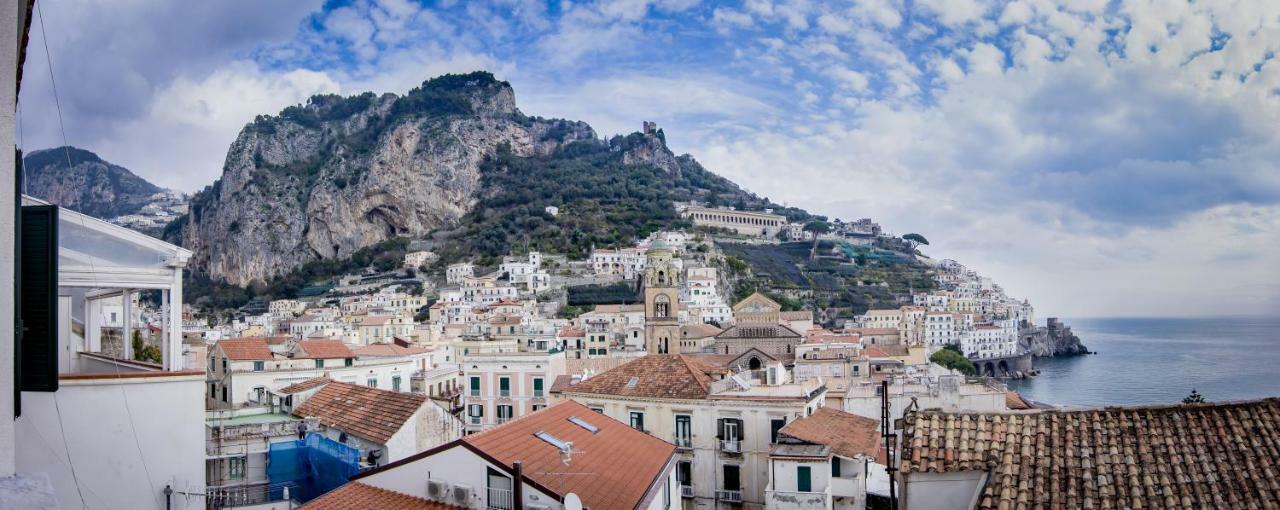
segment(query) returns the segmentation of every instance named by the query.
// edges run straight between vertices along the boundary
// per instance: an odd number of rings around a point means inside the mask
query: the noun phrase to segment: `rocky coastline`
[[[1046,326],[1035,326],[1022,329],[1019,334],[1019,345],[1022,350],[1037,358],[1048,357],[1060,357],[1093,354],[1072,331],[1070,327],[1064,324],[1057,318],[1048,318]]]

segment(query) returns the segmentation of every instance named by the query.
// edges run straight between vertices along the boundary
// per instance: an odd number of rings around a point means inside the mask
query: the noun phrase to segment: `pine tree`
[[[1185,398],[1182,401],[1183,404],[1202,404],[1206,402],[1204,398],[1198,391],[1193,388],[1190,394]]]

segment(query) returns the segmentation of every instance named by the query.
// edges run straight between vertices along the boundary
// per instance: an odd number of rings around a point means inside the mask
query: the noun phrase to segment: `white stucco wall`
[[[177,491],[203,494],[205,489],[204,412],[203,404],[204,378],[200,375],[114,379],[62,380],[58,391],[51,393],[23,392],[23,415],[17,422],[17,462],[20,472],[47,475],[53,484],[59,503],[63,508],[116,509],[166,509],[162,492],[167,484]],[[175,494],[170,508],[177,510],[204,508],[204,497],[186,498]]]
[[[445,481],[453,485],[464,484],[472,489],[473,498],[469,508],[482,508],[486,500],[487,474],[487,466],[504,473],[502,469],[489,463],[466,448],[459,445],[419,460],[359,479],[359,482],[406,494],[427,498],[427,480]],[[562,505],[554,498],[526,484],[524,488],[524,500],[526,504],[545,505],[553,509],[562,509]]]
[[[985,483],[986,474],[977,471],[950,473],[911,473],[906,478],[901,496],[901,510],[967,510],[973,508],[981,488]]]
[[[7,477],[15,472],[15,453],[14,421],[10,419],[14,405],[14,301],[15,246],[13,242],[2,242],[0,246],[0,289],[5,289],[0,295],[0,367],[4,367],[0,372],[0,414],[5,419],[0,419],[0,477]],[[0,108],[0,147],[15,147],[15,122],[17,51],[20,12],[25,10],[24,2],[4,2],[0,12],[0,38],[5,42],[6,51],[0,52],[0,103],[5,106]],[[11,188],[0,195],[0,239],[13,240],[15,231],[15,210],[17,197]],[[0,158],[0,182],[12,184],[15,178],[15,160],[11,157]]]

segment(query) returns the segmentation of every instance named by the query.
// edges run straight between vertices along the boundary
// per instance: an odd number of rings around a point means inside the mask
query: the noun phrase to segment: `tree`
[[[810,260],[816,259],[816,256],[819,236],[830,231],[830,224],[824,221],[815,220],[809,222],[804,225],[803,230],[812,234],[813,244],[811,249]]]
[[[902,236],[902,239],[910,244],[913,250],[920,245],[929,245],[928,240],[923,236],[917,233],[909,233]]]
[[[944,348],[936,352],[930,356],[930,361],[941,366],[948,369],[957,370],[966,375],[976,375],[976,369],[971,361],[954,349],[948,349]]]
[[[134,330],[131,342],[134,360],[145,361],[156,363],[162,363],[162,354],[159,348],[155,346],[146,344],[143,340],[140,330]]]
[[[1201,394],[1199,394],[1197,390],[1193,388],[1188,396],[1182,400],[1182,404],[1202,404],[1206,402],[1206,401]]]

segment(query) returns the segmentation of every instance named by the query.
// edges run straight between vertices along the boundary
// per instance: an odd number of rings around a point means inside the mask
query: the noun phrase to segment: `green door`
[[[811,468],[808,466],[799,466],[797,469],[797,490],[800,492],[811,492]]]

